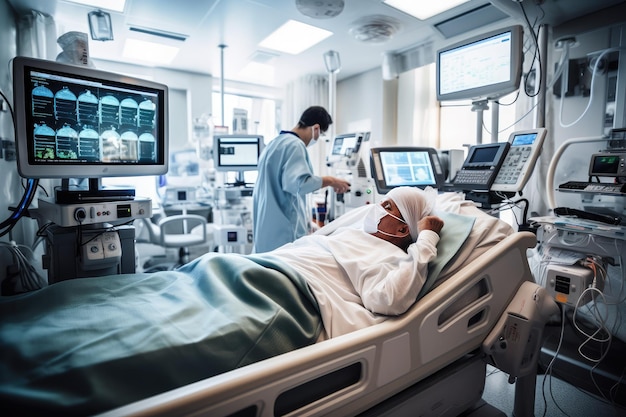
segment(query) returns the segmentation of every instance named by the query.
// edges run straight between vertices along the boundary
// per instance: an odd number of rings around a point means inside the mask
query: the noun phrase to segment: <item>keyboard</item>
[[[626,184],[617,184],[605,183],[593,182],[571,181],[558,185],[560,190],[583,191],[589,192],[620,193],[626,193]]]
[[[472,184],[486,185],[490,185],[490,179],[493,174],[493,170],[489,169],[463,169],[456,173],[456,176],[453,181],[455,185]]]

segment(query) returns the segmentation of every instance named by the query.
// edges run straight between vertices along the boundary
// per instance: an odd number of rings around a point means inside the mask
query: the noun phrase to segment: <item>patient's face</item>
[[[397,219],[403,219],[402,215],[394,201],[390,199],[386,199],[380,203],[383,208],[392,215],[386,216],[381,219],[378,226],[379,230],[387,233],[393,235],[400,235],[402,236],[408,233],[408,226],[402,221]],[[401,228],[405,228],[406,230],[402,232],[397,231],[399,227]]]

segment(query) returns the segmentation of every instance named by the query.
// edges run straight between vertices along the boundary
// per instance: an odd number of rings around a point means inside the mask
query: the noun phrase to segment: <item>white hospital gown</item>
[[[306,236],[273,251],[272,255],[286,262],[300,273],[307,281],[319,305],[326,333],[324,337],[330,338],[382,322],[389,316],[402,314],[413,304],[427,277],[428,263],[435,258],[437,251],[436,246],[440,237],[434,232],[425,230],[420,233],[416,243],[409,246],[407,253],[390,243],[356,228],[339,228],[331,237],[315,234]]]

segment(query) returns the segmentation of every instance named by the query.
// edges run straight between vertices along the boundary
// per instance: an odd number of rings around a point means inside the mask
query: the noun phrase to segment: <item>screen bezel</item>
[[[596,153],[591,156],[589,167],[589,176],[604,177],[620,177],[626,175],[626,169],[624,164],[626,159],[626,153]],[[607,157],[616,158],[616,161],[613,167],[607,164],[603,164],[606,167],[611,167],[615,169],[611,172],[598,170],[601,165],[603,165],[600,160]]]
[[[216,171],[223,172],[232,172],[255,171],[258,169],[258,165],[261,154],[264,148],[264,137],[261,135],[235,134],[228,135],[214,135],[214,143],[213,150],[214,164]],[[222,142],[231,141],[234,139],[240,139],[253,140],[257,147],[256,162],[255,164],[225,164],[221,161],[219,151]]]
[[[330,164],[337,162],[344,158],[348,158],[356,153],[360,151],[361,144],[364,139],[365,134],[361,133],[349,133],[335,136],[331,141],[330,148],[328,154],[326,158],[326,162]],[[350,138],[354,138],[355,142],[355,146],[352,148],[346,148],[342,145],[342,149],[353,149],[348,155],[345,151],[343,153],[339,152],[335,152],[335,144],[340,140],[342,141]]]
[[[439,189],[443,186],[445,179],[442,167],[437,152],[434,148],[424,147],[413,147],[393,146],[391,147],[375,147],[370,149],[370,157],[371,161],[370,166],[372,177],[376,185],[379,194],[385,194],[394,188],[405,186],[414,186],[422,189],[428,186]],[[428,155],[435,181],[434,183],[424,183],[420,184],[414,183],[409,183],[393,185],[389,183],[385,175],[383,166],[384,164],[381,159],[381,154],[388,153],[406,153],[408,152],[423,152]]]
[[[500,143],[495,143],[475,145],[471,146],[465,161],[463,164],[462,168],[477,169],[497,168],[501,164],[510,145],[508,142],[498,142]],[[480,161],[473,162],[477,154],[489,148],[495,148],[495,152],[492,159],[488,163]]]
[[[522,71],[523,59],[523,29],[521,25],[514,25],[481,34],[445,47],[437,51],[436,56],[436,95],[438,101],[459,100],[495,99],[510,93],[518,89],[520,84]],[[492,84],[444,93],[441,92],[441,78],[442,68],[441,59],[443,55],[475,45],[494,37],[499,36],[506,33],[510,33],[511,39],[509,51],[510,61],[509,76],[507,80]]]
[[[168,89],[166,85],[143,79],[98,70],[85,66],[70,65],[51,61],[19,56],[13,59],[15,126],[18,171],[23,178],[96,178],[130,176],[162,175],[168,172]],[[156,157],[155,161],[147,162],[136,161],[130,162],[93,162],[89,161],[67,162],[55,160],[54,163],[38,161],[33,158],[34,136],[33,123],[35,119],[31,114],[32,98],[31,94],[32,84],[29,75],[31,71],[37,71],[57,76],[76,79],[85,82],[101,83],[118,88],[124,88],[156,96],[156,125],[155,129]]]

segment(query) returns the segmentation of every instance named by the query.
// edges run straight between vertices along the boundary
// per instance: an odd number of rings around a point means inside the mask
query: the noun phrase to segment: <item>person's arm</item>
[[[283,162],[282,177],[281,181],[283,190],[293,195],[309,193],[321,188],[323,185],[323,180],[321,177],[314,175],[306,153],[306,148],[302,142],[295,137],[293,141],[285,143],[285,147],[282,151],[285,156]]]
[[[334,189],[336,193],[344,193],[348,191],[350,187],[350,183],[340,178],[331,176],[322,176],[322,187],[330,186]]]
[[[444,223],[436,216],[427,216],[418,223],[420,232],[417,241],[409,246],[407,250],[407,256],[397,263],[379,263],[377,268],[373,267],[364,270],[362,276],[355,282],[355,286],[361,297],[364,306],[373,313],[388,315],[398,315],[404,313],[409,307],[413,305],[427,277],[428,271],[428,264],[437,256],[437,245],[439,241],[439,233]]]

